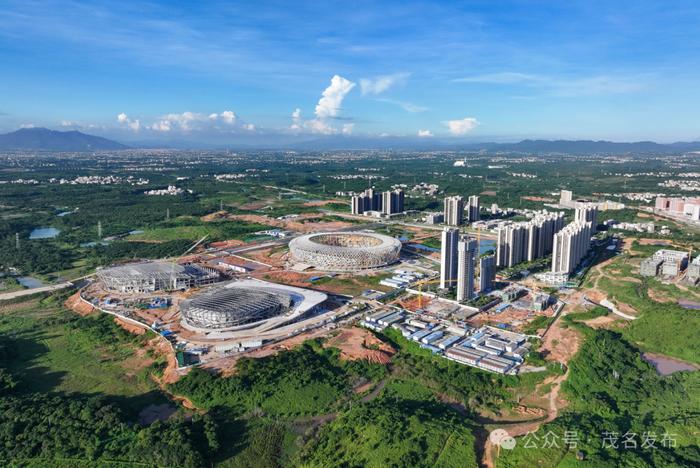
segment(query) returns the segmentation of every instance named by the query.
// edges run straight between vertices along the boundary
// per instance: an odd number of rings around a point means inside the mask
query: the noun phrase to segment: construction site
[[[272,229],[256,240],[212,243],[205,249],[198,247],[203,238],[179,257],[160,261],[138,261],[100,269],[91,283],[80,291],[80,299],[85,305],[119,317],[124,322],[156,333],[171,345],[182,371],[192,364],[228,368],[227,361],[245,355],[264,355],[306,338],[327,335],[339,327],[356,323],[365,315],[389,310],[442,327],[461,327],[470,331],[490,327],[505,333],[518,333],[536,318],[552,319],[563,305],[535,288],[508,281],[489,282],[486,290],[467,301],[459,301],[437,288],[441,255],[435,247],[435,229],[406,225],[404,237],[380,234],[369,228],[389,229],[373,223],[352,224],[333,221],[340,230],[309,233],[307,229],[296,231],[289,229],[315,223],[318,228],[329,225],[317,217],[301,216],[277,220],[261,216]],[[495,241],[477,230],[477,250],[487,256]],[[381,330],[384,326],[364,320],[368,328]],[[502,372],[515,372],[519,366],[513,364]],[[341,337],[349,329],[341,328]],[[385,359],[377,354],[373,359]]]

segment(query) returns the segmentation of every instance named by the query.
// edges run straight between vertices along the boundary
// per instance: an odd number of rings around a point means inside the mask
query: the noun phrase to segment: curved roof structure
[[[367,232],[328,232],[326,233],[317,233],[299,237],[292,240],[289,245],[292,256],[298,262],[309,264],[320,270],[331,271],[355,271],[381,267],[393,263],[398,260],[401,247],[401,242],[395,238],[379,234]]]
[[[188,329],[200,332],[234,330],[253,330],[262,331],[271,330],[299,319],[312,312],[327,299],[327,295],[321,292],[251,279],[246,279],[207,289],[182,302],[180,308],[182,315],[182,325]]]

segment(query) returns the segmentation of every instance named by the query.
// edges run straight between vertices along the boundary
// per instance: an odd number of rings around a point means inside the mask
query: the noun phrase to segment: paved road
[[[584,294],[583,299],[589,303],[603,307],[611,311],[612,313],[628,320],[636,320],[637,317],[626,314],[618,310],[616,306],[611,302],[607,298],[602,300],[599,304],[595,302],[590,299]]]
[[[44,286],[36,288],[27,289],[6,293],[0,294],[0,301],[14,299],[39,293],[46,292],[51,292],[67,288],[73,286],[73,283],[67,282],[57,284]]]

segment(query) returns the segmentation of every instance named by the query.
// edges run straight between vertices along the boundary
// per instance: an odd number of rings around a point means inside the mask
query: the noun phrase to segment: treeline
[[[56,461],[68,459],[79,461],[108,462],[112,461],[142,463],[155,466],[201,467],[206,466],[210,451],[216,452],[219,448],[216,432],[216,423],[208,416],[199,416],[190,421],[156,422],[145,428],[126,421],[119,408],[100,397],[95,396],[30,394],[18,396],[5,396],[0,399],[0,459],[9,464],[23,465],[32,462],[50,466]]]
[[[337,359],[332,350],[325,350],[316,344],[307,342],[295,349],[262,359],[243,358],[238,363],[235,375],[228,377],[219,377],[196,367],[186,376],[170,386],[173,393],[187,396],[198,406],[206,408],[224,406],[239,414],[253,411],[268,414],[291,416],[321,414],[332,410],[345,400],[349,391],[351,372],[375,371],[370,365],[345,368]]]
[[[529,466],[544,458],[557,462],[573,461],[578,452],[592,466],[634,466],[643,467],[670,466],[687,467],[700,465],[697,429],[700,425],[700,404],[697,397],[700,386],[700,377],[697,372],[690,373],[682,372],[667,377],[659,376],[651,365],[642,360],[639,350],[624,340],[620,334],[607,330],[595,330],[575,324],[586,336],[586,340],[577,354],[569,363],[569,377],[561,386],[571,404],[556,420],[542,427],[529,441],[521,440],[515,450],[508,453],[501,452],[499,467]],[[556,446],[542,446],[542,437],[548,433],[554,434],[549,439],[558,441]],[[564,443],[566,433],[575,436],[575,448]]]
[[[47,394],[23,392],[17,384],[21,376],[14,376],[6,366],[17,356],[16,348],[21,344],[3,334],[0,338],[0,465],[5,466],[20,466],[99,465],[112,462],[144,464],[148,466],[200,467],[209,466],[221,449],[220,439],[222,432],[214,416],[195,414],[189,421],[179,416],[164,422],[156,422],[146,427],[131,421],[121,410],[121,404],[128,408],[128,401],[115,402],[103,396],[76,394]],[[100,318],[78,318],[68,321],[69,326],[86,327],[97,342],[109,340],[129,340],[127,336],[112,335],[115,325]]]
[[[300,454],[301,464],[305,466],[373,466],[400,467],[476,466],[477,462],[474,448],[475,440],[472,434],[473,425],[469,420],[447,405],[440,402],[427,390],[415,382],[394,381],[387,386],[378,398],[360,405],[355,405],[336,419],[321,428],[317,438],[308,442]]]

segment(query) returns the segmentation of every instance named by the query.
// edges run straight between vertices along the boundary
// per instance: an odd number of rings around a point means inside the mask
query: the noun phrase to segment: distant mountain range
[[[508,152],[531,154],[559,153],[566,154],[589,154],[662,153],[676,153],[692,151],[700,151],[700,142],[681,142],[666,144],[662,144],[650,141],[634,142],[621,142],[582,140],[532,140],[528,139],[513,143],[479,142],[459,142],[454,139],[424,138],[402,138],[398,137],[376,138],[346,137],[340,138],[309,140],[292,145],[292,149],[316,149],[320,150],[337,149],[378,149],[415,150],[439,150],[452,151],[456,150],[473,151]]]
[[[78,131],[56,131],[43,128],[24,128],[13,132],[0,135],[0,150],[23,150],[46,151],[63,151],[72,152],[104,150],[113,150],[128,149],[126,145],[101,137],[85,134]]]
[[[335,136],[315,138],[309,136],[292,138],[288,137],[275,141],[259,142],[252,139],[233,141],[210,141],[210,142],[147,140],[130,143],[131,148],[177,148],[186,149],[195,148],[249,150],[263,149],[278,150],[363,150],[376,149],[380,150],[457,151],[480,151],[534,154],[558,153],[565,154],[656,154],[700,151],[700,142],[682,142],[663,144],[651,141],[631,142],[621,142],[582,140],[532,140],[528,139],[513,143],[479,142],[465,142],[455,138],[379,137],[347,136]],[[43,128],[26,128],[5,134],[0,134],[0,150],[70,151],[128,150],[129,146],[101,137],[85,134],[78,131],[56,131]]]

